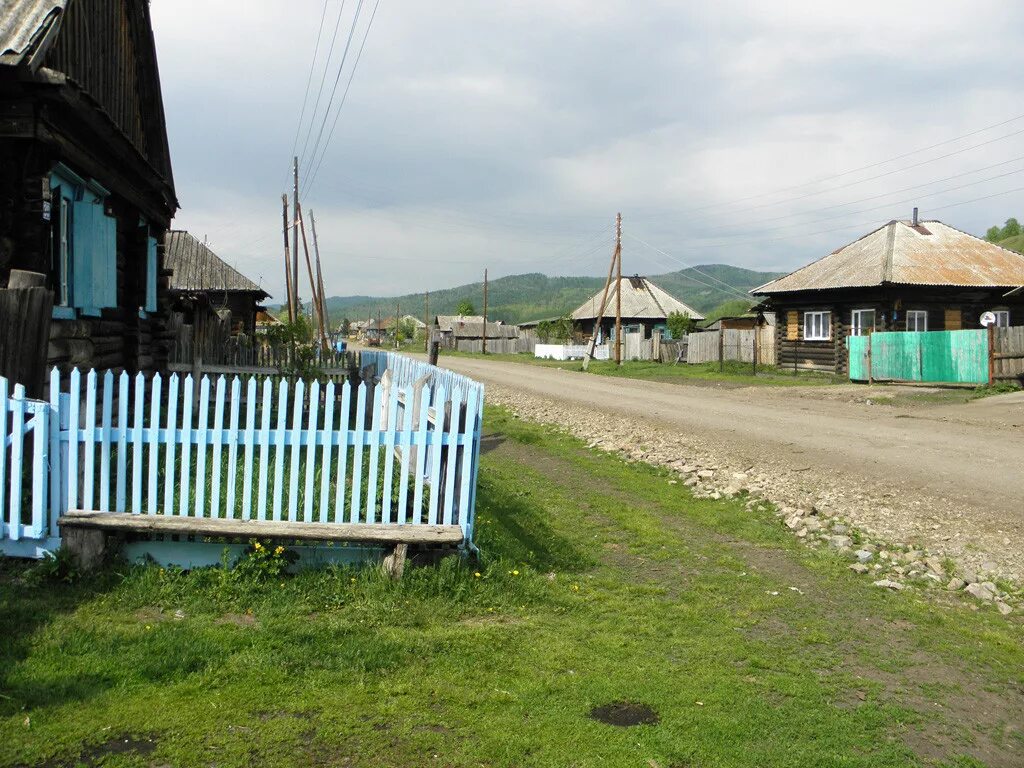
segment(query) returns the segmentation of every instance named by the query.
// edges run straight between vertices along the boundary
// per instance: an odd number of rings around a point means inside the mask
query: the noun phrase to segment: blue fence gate
[[[67,391],[61,392],[58,371],[52,371],[49,402],[26,400],[23,388],[0,381],[5,447],[0,465],[0,488],[5,488],[0,553],[38,557],[60,545],[58,519],[70,511],[86,510],[140,515],[346,525],[421,526],[459,526],[465,546],[472,546],[484,386],[465,377],[394,354],[378,352],[362,360],[384,374],[356,385],[266,377],[170,377],[71,371]],[[156,539],[133,546],[132,552],[183,565],[216,560],[222,545],[197,558],[198,543]]]

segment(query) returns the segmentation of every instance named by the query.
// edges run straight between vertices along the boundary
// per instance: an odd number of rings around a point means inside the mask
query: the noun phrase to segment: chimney
[[[913,211],[913,219],[912,226],[917,227],[919,223],[918,212],[918,208],[914,206]]]

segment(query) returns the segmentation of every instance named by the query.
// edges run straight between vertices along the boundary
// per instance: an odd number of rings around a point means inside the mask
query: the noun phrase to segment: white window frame
[[[832,337],[831,311],[805,311],[803,319],[804,337],[804,341],[830,341]]]
[[[909,332],[928,332],[928,312],[925,310],[907,310],[906,315],[906,330]],[[914,317],[913,330],[911,327],[911,318]]]
[[[69,234],[70,230],[69,216],[71,207],[65,197],[61,194],[59,208],[59,253],[58,268],[60,285],[58,306],[67,307],[71,305],[71,283],[70,272],[71,268]]]
[[[858,336],[868,335],[868,331],[866,331],[863,320],[863,316],[870,313],[871,318],[870,331],[875,330],[875,323],[877,315],[876,310],[872,308],[854,309],[851,313],[851,335]]]
[[[1009,327],[1010,323],[1009,310],[1003,309],[998,310],[991,310],[995,317],[994,327]]]

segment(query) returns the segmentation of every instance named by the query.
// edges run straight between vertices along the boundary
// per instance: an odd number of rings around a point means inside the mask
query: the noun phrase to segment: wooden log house
[[[163,237],[177,208],[149,8],[147,0],[3,0],[0,27],[0,285],[6,285],[11,269],[42,273],[54,295],[48,361],[65,369],[75,366],[146,371],[162,368],[166,357],[164,333],[166,276],[162,267]]]
[[[1009,293],[1024,282],[1024,256],[956,229],[939,221],[917,221],[916,213],[911,221],[893,221],[799,270],[755,289],[751,294],[764,297],[761,308],[777,312],[776,339],[779,367],[848,374],[847,337],[879,331],[935,331],[980,328],[980,315],[991,310],[998,326],[1024,325],[1024,295]]]

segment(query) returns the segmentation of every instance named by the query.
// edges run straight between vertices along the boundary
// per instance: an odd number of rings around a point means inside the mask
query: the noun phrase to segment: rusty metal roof
[[[922,221],[917,226],[905,221],[893,221],[797,271],[752,290],[754,295],[843,288],[880,286],[884,284],[967,287],[1012,287],[1024,284],[1024,255],[1007,249],[956,229],[938,221]]]
[[[626,318],[649,319],[666,319],[670,314],[677,312],[687,315],[695,320],[703,320],[704,316],[695,310],[672,296],[645,277],[634,276],[621,278],[622,290],[621,315]],[[602,289],[572,312],[572,319],[578,321],[596,319],[601,310]],[[609,288],[604,317],[615,316],[617,285],[614,281]]]
[[[457,315],[437,315],[435,318],[435,324],[440,332],[452,332],[455,326],[460,323],[474,323],[478,324],[483,322],[483,317],[480,315],[469,315],[465,316]]]
[[[165,267],[174,271],[169,282],[169,289],[175,291],[205,292],[236,291],[258,293],[262,298],[270,296],[265,290],[222,260],[206,245],[184,230],[171,230],[166,233],[165,242]]]
[[[59,24],[60,17],[67,5],[68,0],[0,0],[0,64],[14,66],[20,64],[35,53],[51,31],[55,31]]]

